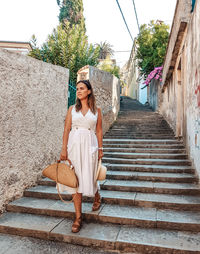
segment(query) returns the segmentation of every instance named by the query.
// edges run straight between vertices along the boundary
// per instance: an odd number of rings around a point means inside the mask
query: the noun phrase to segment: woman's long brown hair
[[[76,87],[79,83],[83,83],[87,86],[88,90],[91,90],[91,92],[88,96],[88,105],[93,114],[95,114],[97,110],[95,97],[93,91],[91,84],[89,80],[81,80],[76,83]],[[81,110],[82,106],[80,99],[77,98],[76,101],[75,107],[77,112]]]

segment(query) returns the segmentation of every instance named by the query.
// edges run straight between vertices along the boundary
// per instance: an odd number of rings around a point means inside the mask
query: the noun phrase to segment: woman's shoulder
[[[76,105],[71,105],[68,110],[71,112],[73,109],[74,111],[75,106]]]
[[[100,107],[97,107],[97,112],[96,110],[97,114],[98,115],[102,115],[102,112]]]

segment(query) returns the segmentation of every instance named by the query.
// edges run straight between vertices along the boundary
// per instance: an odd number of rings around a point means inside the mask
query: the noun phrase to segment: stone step
[[[115,158],[138,159],[144,158],[144,159],[148,158],[157,159],[186,159],[188,158],[187,154],[183,153],[184,154],[174,153],[176,154],[158,153],[141,153],[123,152],[114,152],[116,151],[110,152],[104,151],[104,156],[106,157]]]
[[[32,237],[7,234],[0,233],[0,253],[3,254],[70,254],[68,253],[78,254],[82,253],[87,254],[93,254],[91,253],[100,254],[116,254],[120,252],[118,251],[112,250],[106,251],[102,251],[102,248],[94,247],[90,247],[78,245],[76,245],[68,243],[56,241],[51,241],[47,239],[43,239]]]
[[[132,116],[132,119],[135,120],[135,119],[137,120],[141,120],[145,118],[145,119],[149,118],[149,120],[153,119],[155,119],[153,118],[158,119],[164,123],[166,123],[165,118],[164,120],[162,115],[161,117],[161,115],[157,113],[152,111],[144,112],[142,108],[141,107],[138,111],[134,110],[130,111],[131,110],[125,111],[123,110],[119,112],[119,115],[118,120],[126,117]]]
[[[160,121],[156,123],[152,126],[148,125],[149,124],[139,123],[137,121],[137,124],[129,124],[129,122],[128,122],[125,124],[124,125],[122,120],[121,123],[118,123],[118,121],[115,121],[113,125],[111,126],[110,130],[114,129],[119,130],[124,129],[122,130],[126,129],[130,129],[130,130],[134,129],[149,130],[147,129],[154,130],[160,129],[163,130],[168,130],[173,131],[171,127],[167,125],[163,125],[162,122],[160,125]],[[129,118],[130,120],[130,117]]]
[[[172,134],[168,134],[150,133],[142,134],[138,133],[134,132],[136,133],[132,133],[128,132],[130,133],[106,133],[104,136],[104,138],[111,138],[109,139],[117,138],[122,139],[126,138],[135,139],[147,139],[151,138],[156,139],[176,139],[174,135]]]
[[[147,172],[166,173],[190,173],[194,174],[194,169],[193,169],[189,166],[184,166],[172,165],[174,166],[167,165],[147,165],[129,164],[118,164],[104,163],[107,167],[108,170],[119,171],[129,171],[136,172],[134,171]]]
[[[166,173],[148,172],[128,171],[118,171],[108,170],[106,175],[106,179],[119,180],[129,180],[148,181],[158,182],[185,183],[196,183],[198,182],[198,178],[193,175],[195,174],[175,173]],[[46,184],[43,182],[49,179],[47,178],[42,178],[44,179],[38,181],[38,184],[43,185],[41,184]]]
[[[143,158],[139,159],[134,159],[126,158],[128,159],[122,158],[117,158],[107,157],[103,157],[103,160],[101,160],[105,163],[112,163],[117,164],[115,163],[124,164],[132,164],[149,165],[191,165],[191,163],[189,160],[183,159],[147,159]]]
[[[109,223],[125,225],[133,225],[138,227],[157,228],[171,229],[189,231],[200,232],[200,211],[193,212],[189,211],[184,211],[168,210],[153,208],[145,208],[130,206],[121,206],[113,204],[102,204],[100,210],[95,212],[92,211],[92,203],[83,202],[82,207],[83,219],[88,222]],[[73,202],[67,205],[60,200],[44,199],[25,197],[23,197],[12,202],[7,205],[7,211],[11,212],[20,213],[28,213],[42,215],[54,216],[58,217],[73,218],[75,212]]]
[[[120,121],[117,120],[113,125],[112,128],[121,129],[125,129],[127,128],[132,129],[130,128],[135,129],[135,128],[144,130],[153,129],[162,129],[171,130],[172,132],[172,128],[167,124],[160,121],[151,121],[143,119],[143,122],[141,121],[133,121],[129,119],[131,118],[130,116],[128,121],[128,119],[120,119]],[[145,121],[147,122],[144,123],[144,121]]]
[[[106,179],[119,180],[133,180],[144,181],[163,182],[183,183],[193,183],[198,182],[198,178],[193,175],[194,174],[175,173],[164,173],[144,172],[140,172],[134,171],[136,172],[126,171],[116,171],[108,170],[106,175]]]
[[[104,146],[104,153],[107,152],[113,152],[134,153],[148,153],[165,154],[185,154],[186,152],[186,150],[184,149],[173,149],[161,148],[163,149],[157,148],[145,148],[147,147],[142,148],[122,147],[116,147]]]
[[[139,135],[135,134],[137,135],[104,135],[104,138],[109,139],[116,139],[114,138],[122,139],[126,138],[133,139],[143,139],[141,138],[148,139],[172,139],[176,140],[175,139],[174,135],[156,135],[152,134],[146,135],[141,134],[143,135]]]
[[[71,233],[72,220],[62,217],[58,217],[21,213],[17,213],[7,212],[2,215],[0,221],[0,232],[4,233],[24,236],[28,236],[51,240],[52,241],[59,241],[76,244],[84,246],[91,246],[100,247],[105,249],[132,253],[136,252],[143,253],[167,253],[174,254],[178,253],[189,254],[194,252],[199,253],[200,240],[200,233],[196,233],[183,231],[177,231],[165,229],[156,229],[140,228],[129,225],[117,225],[108,223],[104,224],[100,223],[83,223],[81,231],[77,234]]]
[[[174,134],[173,130],[167,127],[153,126],[147,126],[143,127],[135,125],[128,126],[128,123],[126,126],[122,128],[123,127],[118,127],[114,126],[106,132],[123,132],[121,133],[128,132],[126,133],[130,132],[151,133],[167,133]]]
[[[148,126],[141,128],[140,126],[140,128],[137,126],[133,126],[127,127],[129,126],[123,127],[118,127],[114,126],[108,130],[108,132],[111,131],[109,132],[115,131],[113,132],[118,131],[139,131],[143,133],[144,132],[150,131],[151,132],[164,132],[162,133],[169,132],[173,132],[173,130],[169,128],[165,128],[161,127],[162,128],[157,127],[156,129],[156,127],[150,128]]]
[[[121,137],[119,138],[124,137],[124,138],[131,137],[135,137],[133,138],[137,137],[139,138],[152,137],[156,137],[161,139],[164,138],[170,138],[174,139],[175,137],[176,136],[172,133],[153,133],[150,131],[147,133],[141,133],[136,131],[132,132],[126,131],[128,132],[108,132],[104,134],[104,137],[111,137],[115,136],[116,138]]]
[[[131,125],[132,123],[144,125],[148,125],[148,123],[155,123],[157,124],[169,126],[168,123],[159,116],[149,115],[150,116],[145,115],[143,116],[141,115],[137,117],[133,112],[132,116],[131,114],[128,114],[124,116],[124,114],[123,112],[121,116],[120,114],[115,124],[118,125],[116,124],[120,124],[124,125],[125,120],[126,121]]]
[[[200,211],[200,196],[182,195],[161,194],[157,193],[149,193],[116,191],[104,190],[100,190],[102,198],[102,203],[124,205],[144,207],[148,207],[164,209],[181,210],[196,211]],[[53,186],[37,185],[39,186],[32,187],[24,191],[24,197],[31,197],[49,199],[54,199],[58,200],[60,199],[58,195],[57,189]],[[67,200],[71,200],[71,194],[62,193],[62,197]],[[83,202],[93,202],[93,198],[89,197],[83,197]]]
[[[101,182],[100,185],[102,190],[106,190],[123,191],[132,192],[153,193],[159,193],[164,194],[179,195],[183,194],[194,195],[200,195],[200,189],[196,184],[190,183],[177,183],[159,182],[136,180],[116,180],[108,179],[106,180]],[[55,182],[47,178],[45,178],[39,181],[38,180],[38,184],[46,186],[56,186]]]
[[[113,127],[114,128],[124,129],[129,128],[127,129],[135,128],[144,130],[153,129],[162,129],[160,130],[164,129],[165,131],[165,129],[169,130],[169,129],[173,131],[168,125],[164,124],[163,124],[160,122],[149,122],[145,124],[140,122],[141,123],[137,122],[132,122],[125,120],[126,121],[121,120],[123,121],[114,124]]]
[[[134,143],[136,144],[127,143],[129,144],[124,143],[120,144],[122,143],[107,143],[103,142],[103,147],[106,148],[128,148],[144,150],[149,148],[154,149],[161,151],[165,149],[168,150],[176,149],[181,150],[185,150],[183,145],[181,144],[147,144],[149,143],[144,144],[140,144]]]
[[[124,139],[112,138],[113,139],[107,138],[103,138],[103,143],[106,144],[114,143],[117,144],[141,144],[156,145],[160,144],[165,145],[183,145],[182,142],[179,141],[175,139],[156,139],[152,140],[148,139],[132,139],[128,138]]]
[[[106,132],[106,134],[121,135],[123,134],[128,135],[141,134],[139,135],[154,134],[158,135],[161,134],[161,135],[164,134],[174,135],[174,133],[170,130],[149,130],[133,129],[129,130],[131,129],[117,130],[119,129],[114,130],[116,129],[110,129],[110,130]]]
[[[130,133],[128,132],[135,133],[142,133],[140,134],[147,133],[161,133],[165,134],[167,133],[174,134],[173,130],[169,128],[157,126],[149,126],[143,127],[135,125],[129,126],[127,125],[126,127],[122,128],[117,127],[113,126],[114,127],[110,129],[106,132],[113,133],[111,132],[118,133]]]
[[[146,181],[126,180],[106,180],[105,182],[101,184],[101,189],[108,190],[124,191],[131,192],[154,193],[166,194],[179,195],[200,195],[200,189],[197,184],[187,183],[176,183],[160,182]]]

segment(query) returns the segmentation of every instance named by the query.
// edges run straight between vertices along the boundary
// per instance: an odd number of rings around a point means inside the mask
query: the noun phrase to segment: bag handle
[[[56,184],[58,192],[59,198],[60,196],[61,201],[67,204],[72,203],[77,193],[76,191],[76,193],[72,199],[73,200],[67,201],[65,201],[62,197],[59,190],[58,179],[58,166],[61,160],[57,160],[56,171]],[[73,169],[74,168],[70,161],[68,159],[68,161],[70,164],[71,169]]]

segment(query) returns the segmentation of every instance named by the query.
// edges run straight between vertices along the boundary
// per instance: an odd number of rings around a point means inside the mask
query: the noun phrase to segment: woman
[[[101,203],[101,198],[98,190],[100,189],[99,184],[95,181],[98,164],[98,160],[103,157],[103,149],[102,145],[103,143],[102,120],[101,109],[96,107],[94,93],[89,80],[81,80],[76,84],[77,92],[77,97],[76,104],[70,107],[66,116],[64,129],[62,150],[60,156],[60,160],[68,160],[74,166],[77,177],[78,177],[79,185],[78,189],[71,188],[60,184],[59,185],[61,191],[66,191],[72,194],[75,210],[76,217],[72,227],[72,232],[79,232],[82,222],[81,214],[82,208],[82,195],[87,196],[94,196],[94,201],[92,209],[94,211],[99,210]]]

